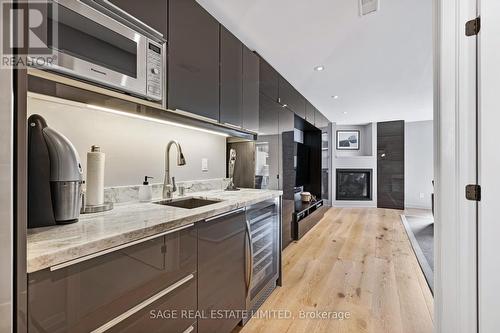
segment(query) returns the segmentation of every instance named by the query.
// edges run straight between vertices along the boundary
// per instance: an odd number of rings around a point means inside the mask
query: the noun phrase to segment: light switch
[[[208,159],[206,158],[202,158],[202,172],[207,172],[208,170]]]

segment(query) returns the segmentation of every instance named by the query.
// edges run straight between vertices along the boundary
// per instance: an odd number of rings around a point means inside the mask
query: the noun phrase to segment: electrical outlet
[[[202,158],[202,172],[207,172],[208,170],[208,159],[206,158]]]
[[[420,193],[419,195],[420,199],[424,199],[425,196],[424,193]]]

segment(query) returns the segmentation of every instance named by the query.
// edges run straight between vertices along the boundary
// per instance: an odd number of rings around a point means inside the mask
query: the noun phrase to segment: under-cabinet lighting
[[[226,137],[230,137],[227,134],[220,132],[210,130],[188,125],[170,121],[153,118],[137,114],[135,114],[118,110],[91,104],[86,104],[87,107],[91,109],[110,113],[114,114],[147,121],[168,125],[184,128],[221,136]]]

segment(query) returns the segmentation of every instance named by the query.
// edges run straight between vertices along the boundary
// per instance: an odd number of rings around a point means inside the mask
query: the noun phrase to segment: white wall
[[[333,125],[333,129],[332,133],[333,137],[332,142],[334,142],[332,164],[332,194],[333,198],[332,205],[335,207],[377,207],[377,161],[376,156],[377,146],[376,142],[377,134],[376,123],[371,123],[367,125]],[[373,169],[372,178],[372,200],[368,201],[354,201],[336,200],[336,169],[349,169],[347,168],[360,169]],[[336,129],[351,129],[360,130],[360,150],[354,151],[345,151],[336,149]]]
[[[145,175],[154,177],[153,183],[163,183],[165,146],[172,139],[178,140],[183,150],[187,164],[181,167],[175,166],[175,146],[171,152],[171,175],[176,177],[177,181],[219,178],[225,177],[226,143],[225,137],[214,134],[113,114],[97,110],[90,109],[79,103],[70,102],[66,104],[30,97],[28,103],[28,114],[38,113],[45,118],[49,126],[65,135],[75,146],[80,156],[84,171],[86,170],[86,153],[92,145],[99,145],[106,154],[105,186],[135,185],[141,183]],[[201,158],[209,158],[208,172],[201,172]]]
[[[432,185],[433,175],[433,120],[428,121],[410,122],[405,122],[405,208],[418,208],[431,209],[431,194],[434,190]]]
[[[372,143],[373,141],[372,132],[373,132],[372,128],[375,126],[371,123],[364,125],[336,125],[334,129],[334,140],[332,141],[334,144],[334,153],[337,157],[354,156],[371,156],[373,153],[373,147]],[[337,130],[356,130],[360,132],[360,143],[359,150],[336,150],[337,142]]]

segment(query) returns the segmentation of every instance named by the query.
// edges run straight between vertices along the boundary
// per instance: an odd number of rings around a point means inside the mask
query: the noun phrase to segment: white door
[[[479,286],[478,304],[479,310],[479,333],[500,332],[500,214],[500,133],[499,129],[500,123],[500,0],[480,0],[479,8],[481,19],[481,29],[479,35],[479,118],[478,130],[479,136],[479,181],[482,191],[482,197],[479,203],[479,223],[478,246],[479,270],[478,274]]]

